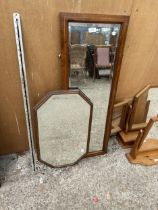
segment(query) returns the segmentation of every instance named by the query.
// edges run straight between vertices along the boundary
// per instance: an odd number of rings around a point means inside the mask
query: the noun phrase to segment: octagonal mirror
[[[37,152],[38,160],[50,166],[55,167],[61,167],[74,164],[86,156],[89,150],[89,144],[93,106],[90,100],[79,90],[69,90],[67,91],[52,91],[36,105],[35,109],[37,118],[37,132],[38,136],[37,143],[38,148]]]

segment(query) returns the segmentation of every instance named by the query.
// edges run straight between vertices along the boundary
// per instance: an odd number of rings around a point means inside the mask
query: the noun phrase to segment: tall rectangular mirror
[[[63,89],[71,89],[78,88],[93,102],[93,113],[91,133],[90,136],[89,155],[104,154],[106,151],[111,129],[111,120],[116,91],[123,52],[129,17],[125,16],[99,15],[87,14],[61,13],[61,32],[62,44],[61,55],[63,79]]]

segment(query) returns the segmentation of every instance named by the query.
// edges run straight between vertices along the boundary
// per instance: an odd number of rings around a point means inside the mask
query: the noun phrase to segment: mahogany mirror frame
[[[69,35],[68,26],[69,22],[73,22],[100,23],[110,23],[119,24],[121,25],[120,30],[120,32],[118,42],[118,46],[116,51],[115,66],[114,73],[112,81],[111,90],[109,100],[108,110],[107,115],[105,120],[106,122],[105,126],[103,143],[102,150],[91,152],[90,151],[87,155],[88,157],[105,154],[107,151],[108,143],[111,131],[111,125],[113,108],[115,100],[116,92],[117,90],[118,80],[120,72],[122,60],[127,31],[129,20],[129,16],[112,15],[98,14],[73,13],[65,13],[61,12],[60,15],[60,20],[61,48],[61,61],[62,83],[62,89],[66,89],[65,90],[69,89],[69,73],[68,75],[69,69]]]
[[[37,157],[38,161],[39,161],[50,167],[54,168],[58,168],[70,166],[77,164],[80,160],[86,158],[88,154],[90,141],[90,136],[92,120],[93,109],[93,105],[89,98],[80,90],[78,89],[74,90],[61,90],[51,91],[46,94],[46,96],[45,96],[35,105],[34,109],[36,114],[35,113],[36,131],[36,138],[37,142],[36,147]],[[88,125],[87,142],[86,152],[77,160],[75,162],[63,165],[58,166],[54,166],[51,164],[43,160],[42,160],[40,151],[39,134],[38,121],[37,116],[37,112],[40,107],[52,96],[57,95],[68,95],[70,94],[76,94],[78,95],[89,105],[90,109],[89,121]]]

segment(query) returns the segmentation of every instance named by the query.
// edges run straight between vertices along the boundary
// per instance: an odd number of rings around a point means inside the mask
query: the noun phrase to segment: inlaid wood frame
[[[93,108],[93,104],[89,98],[80,90],[78,89],[79,90],[75,89],[77,90],[60,90],[52,91],[48,92],[46,96],[41,99],[36,105],[34,108],[35,112],[36,133],[35,131],[37,143],[36,144],[37,159],[42,163],[49,166],[50,167],[54,168],[58,168],[70,166],[77,164],[80,160],[85,158],[86,157],[87,157],[89,150],[90,138],[91,126],[92,122]],[[74,162],[70,164],[67,164],[58,166],[54,166],[51,164],[43,160],[42,161],[40,149],[39,136],[39,130],[38,125],[37,112],[40,107],[52,96],[57,95],[68,95],[70,94],[76,94],[80,96],[89,106],[90,108],[89,121],[88,128],[87,139],[86,150],[84,154],[77,160]]]
[[[120,72],[123,55],[123,52],[126,38],[128,25],[129,21],[129,16],[111,15],[99,14],[95,14],[73,13],[60,13],[61,29],[61,57],[62,79],[62,88],[66,90],[67,89],[69,89],[69,53],[68,55],[69,50],[68,45],[69,47],[69,35],[68,26],[69,22],[79,22],[84,23],[82,22],[91,23],[108,23],[119,24],[121,25],[120,30],[120,32],[118,42],[118,46],[116,52],[114,73],[112,82],[110,95],[108,109],[107,116],[105,120],[106,123],[105,126],[104,136],[102,150],[91,152],[89,152],[87,156],[91,156],[102,155],[106,153],[107,151],[108,143],[111,131],[111,125],[113,108],[115,100],[116,91],[117,91],[118,80]]]

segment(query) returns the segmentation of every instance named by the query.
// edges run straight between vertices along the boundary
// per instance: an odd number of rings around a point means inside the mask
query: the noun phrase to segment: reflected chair
[[[96,46],[96,49],[94,54],[93,55],[94,66],[93,73],[93,80],[100,77],[99,72],[99,70],[103,70],[104,69],[108,71],[110,70],[109,74],[109,78],[112,77],[112,73],[113,65],[111,61],[110,60],[110,47],[108,46]]]
[[[72,76],[72,74],[76,75],[79,80],[80,75],[81,77],[82,75],[85,80],[86,71],[85,73],[86,68],[86,64],[85,64],[87,49],[87,45],[74,44],[76,45],[71,45],[70,48],[70,76]]]

